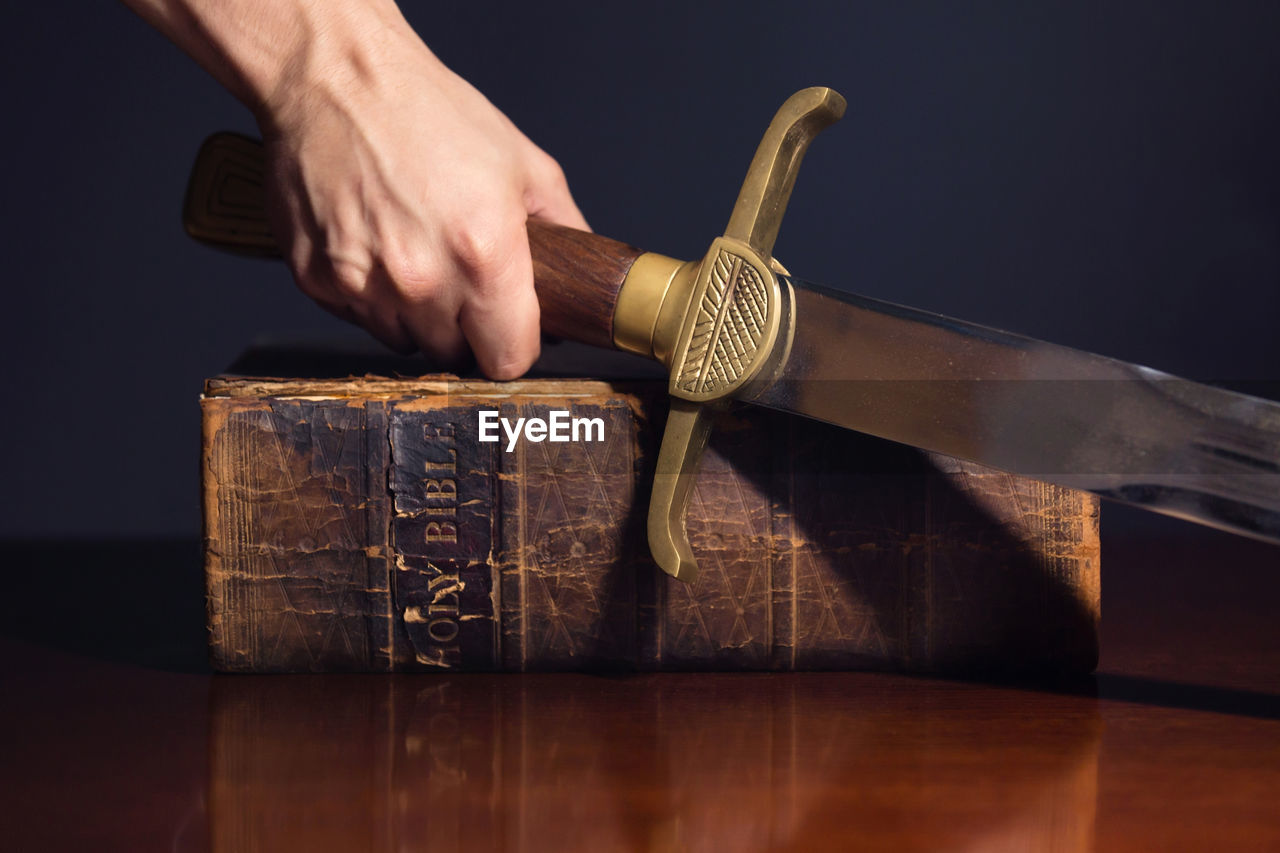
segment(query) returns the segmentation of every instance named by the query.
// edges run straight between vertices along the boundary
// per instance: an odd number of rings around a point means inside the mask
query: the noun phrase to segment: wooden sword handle
[[[541,328],[549,334],[601,347],[614,347],[613,318],[617,295],[632,265],[642,251],[618,241],[531,218],[528,229],[535,284],[541,310]],[[218,133],[208,138],[200,148],[187,189],[183,218],[187,233],[200,242],[232,252],[265,257],[281,256],[266,210],[264,146],[259,141],[234,133]]]

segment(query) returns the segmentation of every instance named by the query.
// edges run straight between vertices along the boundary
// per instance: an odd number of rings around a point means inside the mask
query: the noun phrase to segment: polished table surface
[[[776,850],[869,849],[909,850],[1280,849],[1280,629],[1276,622],[1280,548],[1160,524],[1151,535],[1104,539],[1102,659],[1097,676],[1064,683],[986,683],[871,673],[458,676],[214,676],[203,666],[198,546],[193,543],[11,543],[3,548],[9,596],[0,613],[0,691],[6,745],[0,763],[0,849],[185,850]]]

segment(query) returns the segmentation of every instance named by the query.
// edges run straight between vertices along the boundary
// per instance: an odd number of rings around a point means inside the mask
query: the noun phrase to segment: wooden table
[[[1104,655],[1097,677],[1057,684],[990,684],[878,674],[215,677],[202,670],[198,547],[195,543],[11,544],[3,547],[9,593],[0,616],[5,746],[0,764],[0,846],[6,849],[241,850],[588,849],[592,850],[1043,849],[1280,849],[1280,630],[1276,623],[1280,549],[1170,524],[1143,538],[1104,539]]]

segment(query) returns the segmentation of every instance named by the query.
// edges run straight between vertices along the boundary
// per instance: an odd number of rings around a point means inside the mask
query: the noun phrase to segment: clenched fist
[[[494,379],[513,379],[528,370],[539,350],[538,310],[524,222],[531,216],[586,230],[557,163],[529,140],[472,86],[445,67],[427,48],[389,1],[295,0],[266,4],[253,0],[125,0],[203,64],[254,111],[264,135],[269,161],[268,197],[275,234],[302,290],[331,312],[359,324],[400,353],[419,349],[443,364],[456,363],[470,347],[482,372]]]

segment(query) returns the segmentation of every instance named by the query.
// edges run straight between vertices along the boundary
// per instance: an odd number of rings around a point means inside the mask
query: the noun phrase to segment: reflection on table
[[[993,703],[990,688],[871,675],[724,675],[611,677],[550,675],[533,676],[214,678],[209,823],[213,849],[537,850],[566,843],[575,850],[812,849],[815,845],[932,848],[1085,850],[1092,848],[1101,724],[1093,698],[1059,696],[1012,690],[1019,700]]]

